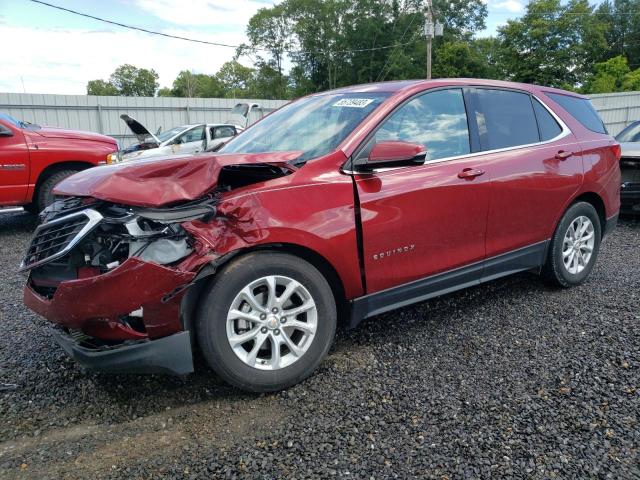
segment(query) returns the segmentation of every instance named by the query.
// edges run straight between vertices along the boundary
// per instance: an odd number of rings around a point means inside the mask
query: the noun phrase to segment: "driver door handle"
[[[464,168],[458,175],[459,178],[464,179],[472,179],[479,176],[483,175],[485,173],[482,169]]]
[[[565,160],[573,155],[573,152],[566,151],[562,150],[561,150],[556,153],[555,158],[559,160]]]

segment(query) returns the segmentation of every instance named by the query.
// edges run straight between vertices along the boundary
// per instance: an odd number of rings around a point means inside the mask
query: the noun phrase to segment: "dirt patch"
[[[4,464],[11,463],[17,467],[3,473],[3,478],[84,478],[111,470],[126,471],[127,464],[145,462],[153,464],[170,457],[179,458],[182,451],[190,454],[202,448],[224,450],[231,447],[247,435],[266,430],[284,420],[286,413],[279,409],[274,398],[265,396],[244,401],[233,400],[211,401],[166,410],[160,413],[113,425],[98,425],[87,423],[59,429],[54,429],[41,436],[0,443],[0,459]]]

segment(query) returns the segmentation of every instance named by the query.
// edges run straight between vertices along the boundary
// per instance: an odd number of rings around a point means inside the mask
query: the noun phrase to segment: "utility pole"
[[[427,78],[429,81],[432,77],[432,44],[434,36],[442,36],[444,27],[439,21],[434,24],[432,4],[432,0],[426,0],[425,23],[425,34],[427,41]]]
[[[434,31],[433,15],[432,8],[432,0],[426,0],[426,13],[425,34],[427,38],[427,80],[430,80],[432,75],[432,43]]]

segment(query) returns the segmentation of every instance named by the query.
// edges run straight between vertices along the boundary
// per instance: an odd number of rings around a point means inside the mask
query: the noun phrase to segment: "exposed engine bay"
[[[145,208],[116,205],[102,201],[72,197],[56,202],[41,214],[42,223],[38,228],[21,267],[22,270],[32,269],[31,280],[36,291],[46,297],[52,293],[59,282],[103,274],[119,266],[131,257],[161,265],[170,265],[184,258],[193,251],[191,236],[180,226],[180,222],[197,219],[206,220],[216,214],[217,195],[212,195],[200,200],[169,208]]]
[[[57,201],[40,214],[41,223],[36,230],[29,248],[21,265],[21,270],[31,270],[31,280],[36,291],[46,297],[50,296],[59,282],[103,274],[121,265],[129,258],[133,257],[160,265],[172,265],[188,256],[194,249],[193,237],[180,224],[196,220],[206,223],[216,216],[218,204],[223,193],[244,186],[286,175],[292,171],[279,165],[259,164],[225,166],[221,169],[216,190],[198,199],[162,207],[145,207],[119,204],[90,197],[67,197]]]

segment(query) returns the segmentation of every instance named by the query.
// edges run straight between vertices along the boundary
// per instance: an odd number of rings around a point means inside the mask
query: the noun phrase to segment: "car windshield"
[[[16,127],[21,128],[24,126],[24,123],[5,113],[0,112],[0,119],[6,121],[10,123]]]
[[[375,109],[388,97],[388,93],[336,93],[306,97],[283,107],[248,129],[224,146],[219,152],[224,153],[255,153],[289,151],[303,151],[302,156],[297,161],[304,161],[324,155],[336,149],[341,142]]]
[[[637,121],[628,126],[624,129],[615,137],[618,142],[636,142],[640,141],[640,121]]]
[[[160,142],[164,142],[171,139],[172,138],[185,130],[189,127],[183,126],[179,127],[175,127],[169,130],[162,132],[157,135],[156,136]]]

